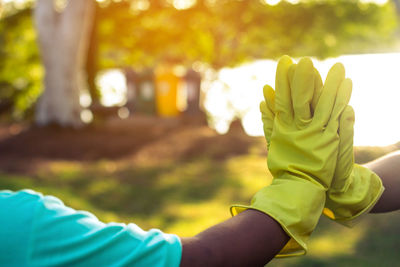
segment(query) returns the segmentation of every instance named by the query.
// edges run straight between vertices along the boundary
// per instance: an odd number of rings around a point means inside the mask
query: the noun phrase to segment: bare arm
[[[380,213],[394,211],[400,209],[400,151],[395,152],[380,158],[365,165],[367,167],[376,173],[382,180],[385,190],[381,197],[377,203],[371,211],[371,213]]]
[[[183,250],[182,255],[181,266],[189,266],[193,267],[200,266],[263,266],[271,260],[284,246],[288,242],[289,238],[278,223],[273,219],[267,215],[258,211],[249,209],[243,212],[238,215],[210,228],[191,238],[182,238]]]

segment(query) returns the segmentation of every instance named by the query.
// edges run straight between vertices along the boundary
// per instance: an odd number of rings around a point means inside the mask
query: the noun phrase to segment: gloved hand
[[[347,226],[352,226],[355,222],[362,214],[366,214],[376,203],[384,190],[381,180],[376,174],[367,168],[354,163],[353,143],[354,127],[354,112],[351,106],[347,106],[340,118],[339,123],[339,149],[337,163],[334,176],[331,187],[327,192],[327,196],[324,213],[329,218]],[[263,90],[265,101],[261,102],[260,107],[262,118],[265,137],[269,145],[272,133],[275,114],[275,94],[272,88],[266,85]],[[315,110],[322,88],[322,80],[317,70],[314,70],[315,92],[311,107],[311,111]],[[293,82],[296,65],[292,65],[288,72],[289,80]]]
[[[256,209],[269,215],[277,221],[291,238],[287,245],[281,251],[278,256],[298,255],[304,254],[307,250],[306,241],[314,229],[324,208],[326,191],[330,186],[334,173],[338,151],[339,140],[338,131],[340,115],[348,103],[351,93],[351,81],[344,78],[344,68],[340,63],[332,66],[320,95],[315,85],[314,67],[311,60],[307,58],[302,59],[294,70],[292,61],[289,57],[285,56],[279,60],[276,74],[275,115],[273,121],[273,131],[271,131],[268,164],[270,171],[274,178],[271,184],[257,192],[253,198],[250,206],[231,206],[231,214],[235,215],[247,209]],[[310,107],[313,101],[317,102],[314,115]],[[292,68],[293,83],[289,83],[289,77]],[[317,96],[318,100],[313,100]]]
[[[347,226],[353,226],[355,222],[365,214],[369,212],[378,201],[384,190],[381,180],[377,174],[365,167],[354,163],[353,143],[354,127],[354,111],[349,107],[344,112],[340,120],[339,127],[339,134],[340,138],[338,159],[332,185],[328,192],[324,211],[324,215],[337,222]]]

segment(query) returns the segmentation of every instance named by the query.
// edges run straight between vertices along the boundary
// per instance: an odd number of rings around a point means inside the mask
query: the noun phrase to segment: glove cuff
[[[323,209],[326,193],[322,186],[318,186],[311,182],[295,178],[291,180],[285,179],[274,179],[271,185],[263,188],[255,194],[249,206],[237,205],[233,205],[230,209],[232,217],[248,209],[254,209],[262,212],[268,215],[280,224],[283,229],[291,238],[284,248],[280,251],[276,257],[283,257],[304,255],[307,251],[307,240],[316,226]]]
[[[351,183],[345,192],[338,192],[328,191],[327,193],[326,206],[324,210],[324,215],[333,220],[348,227],[352,227],[366,214],[372,209],[382,195],[384,188],[381,180],[377,174],[365,167],[355,164],[351,176]]]

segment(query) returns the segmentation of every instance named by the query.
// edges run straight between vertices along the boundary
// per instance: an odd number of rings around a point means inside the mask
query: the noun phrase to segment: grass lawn
[[[166,232],[173,233],[183,236],[191,236],[217,223],[230,218],[229,205],[233,203],[247,204],[256,191],[271,182],[271,178],[267,171],[265,155],[259,149],[260,143],[258,138],[249,148],[247,153],[234,155],[225,158],[215,159],[206,154],[193,156],[185,160],[150,161],[137,163],[129,160],[119,160],[101,159],[90,161],[68,160],[54,160],[36,168],[34,172],[22,174],[0,171],[0,189],[17,190],[27,188],[59,197],[67,206],[92,212],[100,219],[106,222],[118,221],[127,223],[132,222],[145,229],[159,228]],[[309,243],[309,254],[304,257],[272,260],[270,266],[397,266],[400,259],[400,211],[391,214],[377,215],[368,215],[352,229],[347,228],[322,218]],[[357,150],[357,162],[364,162],[386,153],[385,149],[362,148]]]

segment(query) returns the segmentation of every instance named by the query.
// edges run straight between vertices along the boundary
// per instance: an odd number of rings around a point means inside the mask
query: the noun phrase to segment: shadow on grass
[[[235,175],[228,170],[223,162],[219,164],[205,159],[182,163],[178,166],[171,164],[152,167],[126,166],[122,168],[114,169],[112,162],[100,162],[93,165],[63,163],[54,170],[46,170],[39,172],[35,178],[4,174],[0,174],[0,189],[19,190],[25,188],[29,188],[59,197],[68,205],[78,209],[88,209],[93,212],[100,211],[100,218],[102,213],[112,213],[124,220],[134,217],[145,219],[159,217],[158,227],[167,227],[180,219],[179,214],[164,212],[182,204],[198,204],[219,201],[225,202],[227,206],[235,200],[247,200],[247,196],[240,199],[241,194],[234,192],[240,192],[242,185],[239,179],[234,179]],[[225,214],[228,215],[228,207]],[[70,199],[75,197],[75,201]]]
[[[220,135],[208,127],[205,122],[199,123],[188,122],[182,118],[170,119],[170,120],[147,116],[142,118],[126,120],[111,121],[107,124],[88,126],[79,130],[54,126],[44,127],[33,127],[11,126],[2,132],[14,132],[0,137],[0,169],[7,172],[20,173],[28,173],[32,168],[35,172],[35,162],[60,160],[69,161],[78,161],[92,163],[101,160],[139,159],[139,158],[156,162],[164,162],[167,158],[174,162],[188,160],[202,156],[207,156],[212,159],[223,160],[232,156],[247,154],[251,146],[258,142],[260,138],[251,137],[245,134],[243,128],[235,128],[224,135]]]

